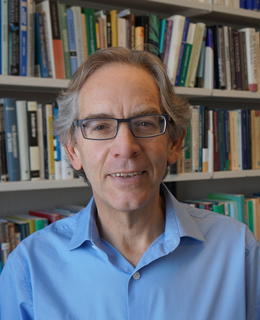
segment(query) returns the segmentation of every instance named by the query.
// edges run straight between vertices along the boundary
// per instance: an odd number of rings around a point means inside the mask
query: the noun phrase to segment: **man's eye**
[[[105,130],[110,128],[110,126],[106,124],[99,124],[94,126],[93,126],[92,130],[95,131],[100,131]]]
[[[146,121],[141,121],[137,123],[136,122],[136,126],[141,127],[150,127],[156,125],[154,123]]]

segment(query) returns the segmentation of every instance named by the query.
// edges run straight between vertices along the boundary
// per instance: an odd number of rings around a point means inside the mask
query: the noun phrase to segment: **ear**
[[[70,143],[69,144],[65,146],[65,149],[69,160],[71,164],[75,170],[79,170],[82,169],[82,164],[80,154],[76,146]]]
[[[185,135],[185,131],[178,139],[173,141],[171,140],[169,143],[168,160],[168,165],[173,164],[177,161],[182,150],[183,144],[183,140]]]

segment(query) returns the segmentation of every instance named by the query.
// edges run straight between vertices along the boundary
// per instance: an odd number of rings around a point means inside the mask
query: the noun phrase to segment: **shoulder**
[[[245,252],[249,252],[252,248],[259,247],[259,244],[256,240],[254,236],[248,228],[246,224],[238,221],[234,218],[217,213],[207,210],[202,209],[194,208],[187,204],[179,202],[178,205],[182,210],[182,214],[185,212],[196,224],[206,240],[211,240],[215,239],[219,245],[223,244],[228,246],[228,244],[237,245],[237,247],[244,248]]]

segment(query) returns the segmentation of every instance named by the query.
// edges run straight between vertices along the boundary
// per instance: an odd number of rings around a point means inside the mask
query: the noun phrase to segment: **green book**
[[[83,8],[83,13],[85,14],[86,24],[87,41],[88,49],[88,55],[90,55],[93,53],[97,50],[96,37],[96,31],[95,18],[95,14],[94,9],[88,8]]]
[[[63,3],[58,2],[58,18],[61,36],[63,47],[64,57],[65,71],[65,75],[68,80],[71,76],[70,56],[68,42],[68,33],[67,28],[66,9],[66,5]]]
[[[241,222],[244,222],[245,212],[244,213],[245,200],[245,196],[241,194],[235,194],[217,193],[212,193],[208,195],[208,197],[209,199],[226,201],[234,201],[237,205],[237,214],[236,219]],[[232,215],[232,212],[231,213]]]
[[[156,15],[152,14],[150,14],[149,17],[149,46],[148,48],[149,52],[150,52],[156,55],[159,55],[159,37],[160,23],[159,19]]]
[[[254,199],[247,199],[246,202],[246,219],[246,223],[251,231],[254,233],[255,232],[254,219]]]

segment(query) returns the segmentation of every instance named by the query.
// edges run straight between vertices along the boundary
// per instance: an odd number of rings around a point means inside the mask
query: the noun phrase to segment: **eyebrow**
[[[129,117],[132,117],[145,115],[152,114],[161,114],[159,110],[155,108],[148,108],[150,109],[141,110],[134,113]],[[83,119],[100,118],[115,118],[115,115],[110,113],[93,113],[95,114],[90,114],[83,118]]]

